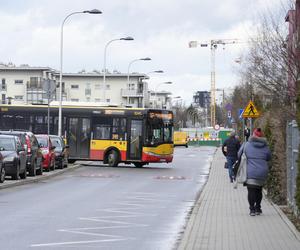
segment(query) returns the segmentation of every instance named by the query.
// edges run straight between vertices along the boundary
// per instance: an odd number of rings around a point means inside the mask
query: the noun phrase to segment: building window
[[[4,94],[2,94],[2,104],[5,104],[6,102],[6,95]]]
[[[134,90],[135,88],[135,84],[131,84],[133,83],[129,84],[129,88],[130,90]]]
[[[23,101],[23,95],[15,95],[14,99],[17,101]]]
[[[6,90],[6,82],[4,78],[2,80],[2,84],[1,89],[2,91]]]
[[[108,83],[106,86],[106,90],[110,90],[110,85]]]
[[[75,98],[77,99],[71,99],[72,102],[79,102],[79,99]]]
[[[130,104],[134,104],[134,99],[133,98],[129,98],[129,102]]]
[[[91,89],[90,88],[86,88],[85,91],[85,95],[91,95]]]
[[[106,102],[109,103],[110,101],[110,99],[106,99]]]
[[[23,84],[23,80],[15,80],[15,84],[20,84],[18,85]]]
[[[71,85],[71,89],[79,89],[79,85]]]
[[[29,84],[28,88],[41,88],[41,82],[40,82],[38,77],[30,77],[30,80],[28,86]]]

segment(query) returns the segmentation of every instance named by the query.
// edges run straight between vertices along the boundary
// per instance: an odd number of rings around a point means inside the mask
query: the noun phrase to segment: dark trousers
[[[247,186],[248,192],[248,199],[249,205],[250,210],[255,211],[253,210],[261,209],[262,191],[262,187],[258,186]]]

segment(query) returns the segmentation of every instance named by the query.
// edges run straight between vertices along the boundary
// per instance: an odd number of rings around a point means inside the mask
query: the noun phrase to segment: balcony
[[[135,89],[121,89],[121,93],[122,97],[144,97],[143,92]]]

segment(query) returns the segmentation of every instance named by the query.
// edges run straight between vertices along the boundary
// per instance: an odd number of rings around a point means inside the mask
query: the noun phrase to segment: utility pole
[[[204,42],[192,41],[189,42],[189,47],[192,48],[196,48],[199,44],[201,48],[202,47],[208,47],[210,44],[211,54],[211,126],[214,127],[216,123],[216,93],[215,95],[216,90],[215,71],[215,52],[219,44],[224,46],[227,44],[235,44],[239,42],[239,40],[237,39],[213,39],[208,42]]]

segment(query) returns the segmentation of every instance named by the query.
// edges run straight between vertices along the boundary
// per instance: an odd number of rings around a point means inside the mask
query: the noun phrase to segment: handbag
[[[242,154],[238,170],[237,171],[236,179],[237,183],[242,183],[242,184],[246,182],[247,178],[247,158],[244,152],[242,153],[244,154]]]
[[[228,164],[229,163],[225,162],[224,167],[226,169],[228,169]]]
[[[245,154],[245,150],[247,143],[247,142],[244,144],[243,151],[240,157],[233,165],[233,172],[235,177],[236,183],[242,183],[242,184],[246,182],[247,178],[247,158]]]

